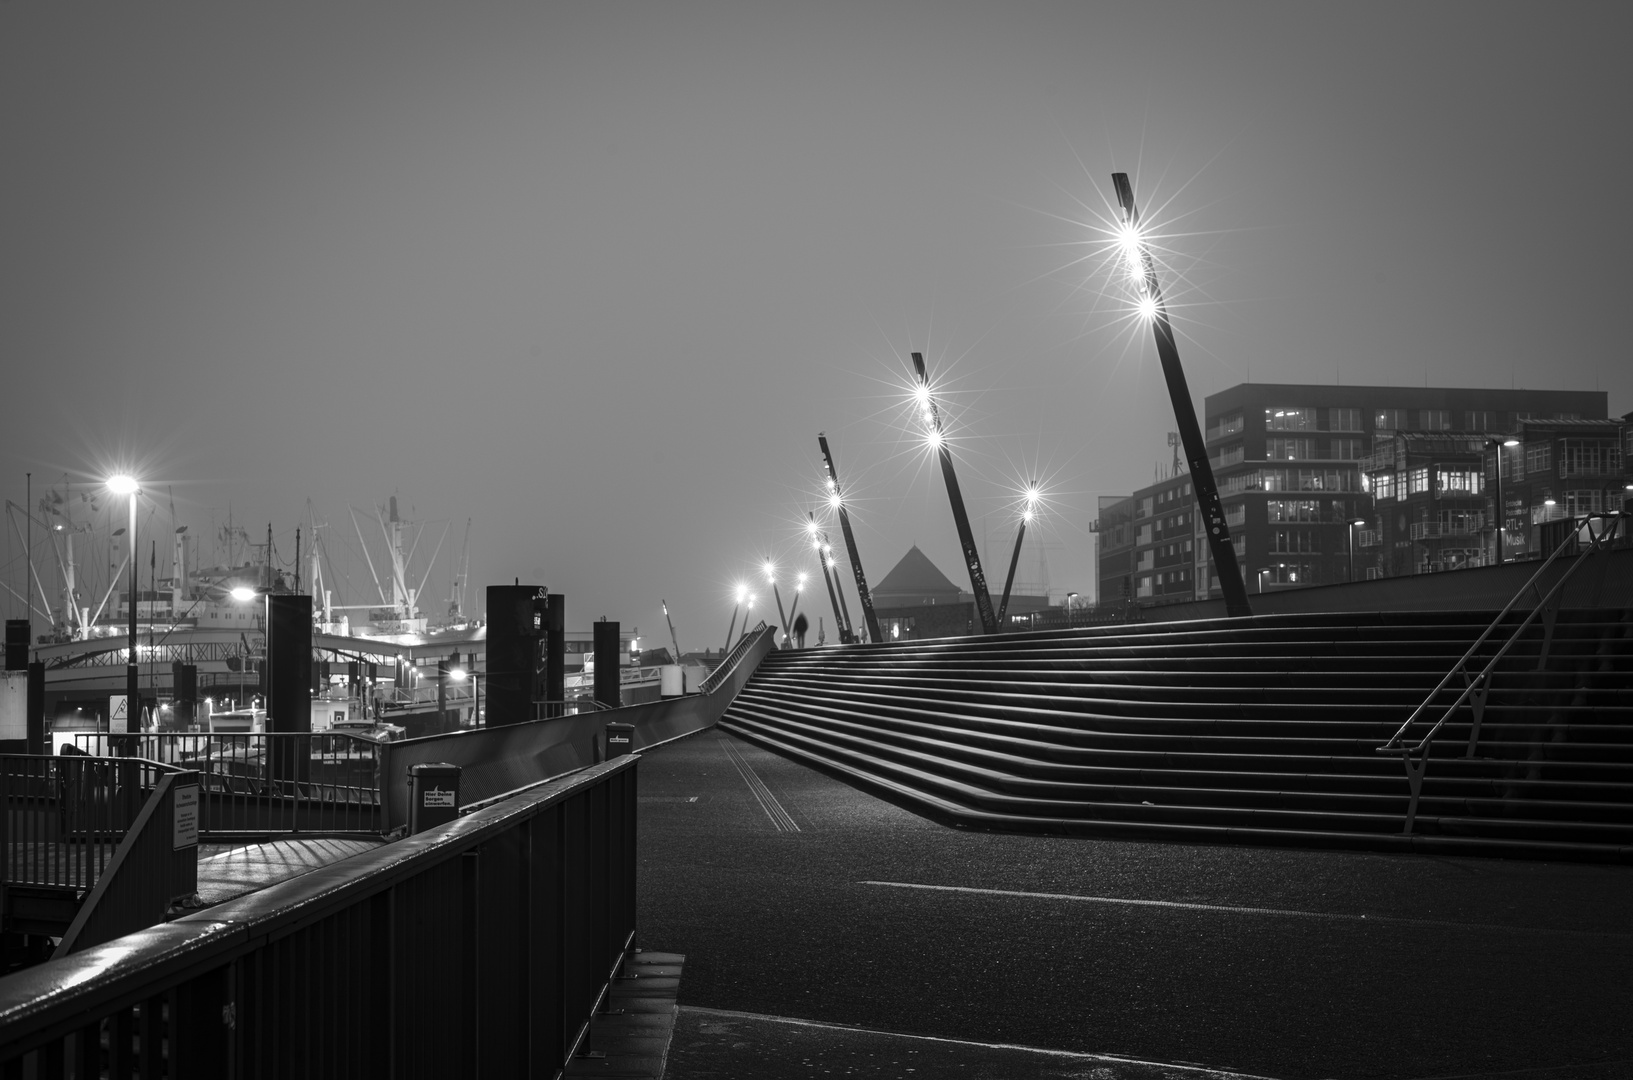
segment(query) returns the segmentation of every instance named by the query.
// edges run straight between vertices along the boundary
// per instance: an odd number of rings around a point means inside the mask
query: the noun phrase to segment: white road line
[[[1530,933],[1620,937],[1633,936],[1626,932],[1544,928],[1454,921],[1297,910],[1093,896],[867,880],[857,884],[872,886],[993,896],[1205,911],[1223,913],[1309,918],[1382,924],[1397,924]]]
[[[1005,1043],[987,1043],[970,1040],[893,1032],[857,1026],[737,1011],[688,1006],[680,1006],[680,1011],[711,1018],[736,1019],[842,1032],[885,1036],[918,1041],[995,1050],[1010,1050],[1088,1063],[1133,1065],[1162,1068],[1167,1071],[1225,1080],[1268,1080],[1257,1075],[1211,1069],[1199,1065],[1151,1061],[1122,1056],[1060,1050]]]
[[[719,743],[742,777],[750,790],[778,831],[791,832],[801,832],[800,827],[759,777],[738,749],[727,738],[721,737]]]

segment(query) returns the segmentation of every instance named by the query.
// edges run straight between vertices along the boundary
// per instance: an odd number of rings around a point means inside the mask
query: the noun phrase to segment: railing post
[[[1482,674],[1479,678],[1472,680],[1468,698],[1473,716],[1470,733],[1467,745],[1466,757],[1473,759],[1477,745],[1483,713],[1490,688],[1489,675]],[[1470,677],[1466,669],[1464,673],[1466,682],[1470,682]]]
[[[1402,755],[1410,788],[1410,801],[1402,833],[1408,836],[1412,833],[1420,798],[1430,745],[1425,740],[1415,766],[1410,749]]]

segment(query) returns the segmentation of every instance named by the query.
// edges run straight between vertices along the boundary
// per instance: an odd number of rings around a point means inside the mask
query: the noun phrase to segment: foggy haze
[[[951,579],[966,585],[942,479],[903,420],[911,351],[925,352],[958,451],[961,483],[994,585],[1001,585],[1021,481],[1043,477],[1050,506],[1021,560],[1020,585],[1040,585],[1039,536],[1053,593],[1092,595],[1095,500],[1150,483],[1174,422],[1148,331],[1123,319],[1098,252],[1115,211],[1109,174],[1127,170],[1170,255],[1165,277],[1199,414],[1203,396],[1243,381],[1605,389],[1613,415],[1633,410],[1633,374],[1618,325],[1627,225],[1624,49],[1633,16],[1617,5],[521,4],[44,5],[0,4],[0,269],[0,346],[5,375],[0,488],[15,503],[56,483],[135,471],[168,529],[167,487],[196,536],[233,519],[289,559],[308,504],[355,548],[348,513],[398,496],[406,516],[452,524],[423,606],[438,614],[468,516],[472,593],[516,577],[566,593],[570,628],[605,614],[661,644],[666,598],[685,650],[722,645],[735,583],[766,557],[803,569],[799,523],[819,502],[818,431],[827,431],[852,503],[862,561],[875,582],[916,542]],[[332,548],[353,569],[337,603],[373,600],[366,567]],[[8,527],[4,582],[22,590],[22,545]],[[835,638],[826,598],[811,593],[805,611]]]

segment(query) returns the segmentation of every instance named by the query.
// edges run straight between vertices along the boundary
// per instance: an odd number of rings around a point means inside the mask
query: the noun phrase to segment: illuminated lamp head
[[[1147,293],[1143,293],[1136,302],[1136,309],[1143,318],[1154,319],[1158,311],[1155,297]]]
[[[941,449],[944,443],[944,435],[939,431],[933,430],[927,434],[926,439],[927,443],[931,449],[937,450]]]
[[[840,495],[837,491],[833,491],[829,497],[829,505],[836,510],[842,506],[842,499]]]

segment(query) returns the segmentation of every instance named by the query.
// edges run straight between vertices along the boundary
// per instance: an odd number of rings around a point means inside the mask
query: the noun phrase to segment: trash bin
[[[446,763],[424,763],[410,766],[409,832],[413,834],[449,823],[458,817],[461,767]]]
[[[633,752],[634,726],[626,723],[608,723],[606,727],[606,760]]]

